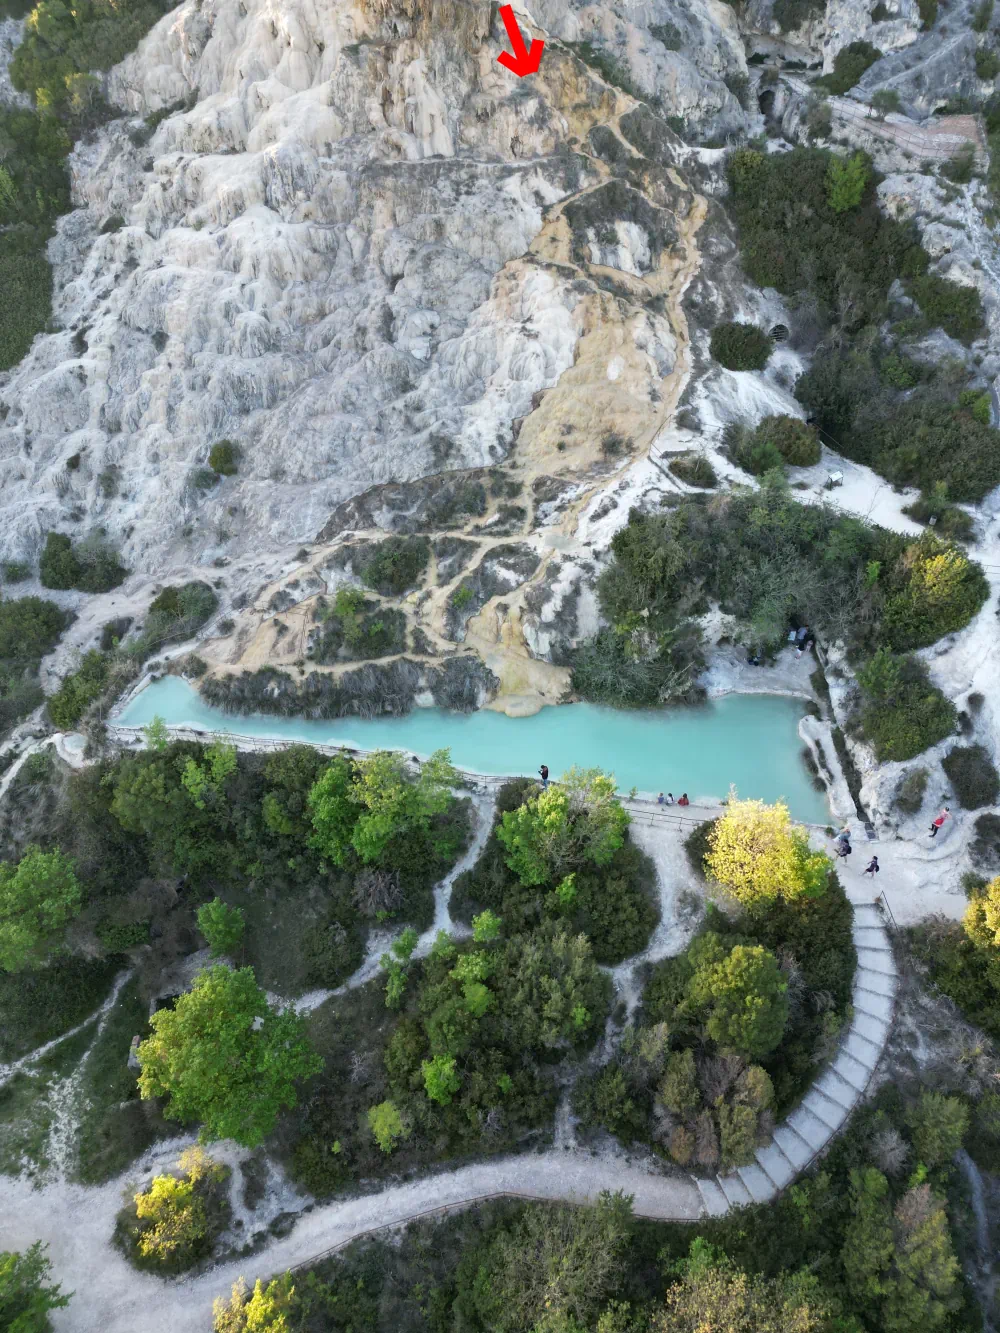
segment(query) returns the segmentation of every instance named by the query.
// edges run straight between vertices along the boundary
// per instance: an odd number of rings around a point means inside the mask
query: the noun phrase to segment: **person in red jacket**
[[[950,808],[945,806],[937,817],[933,821],[930,827],[929,836],[933,838],[937,835],[941,828],[950,816]]]
[[[687,793],[683,793],[677,802],[678,806],[688,806],[690,803]]]

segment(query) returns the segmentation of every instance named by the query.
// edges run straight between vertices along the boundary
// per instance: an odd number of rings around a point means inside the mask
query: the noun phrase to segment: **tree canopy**
[[[59,1285],[48,1281],[52,1265],[45,1255],[41,1243],[36,1243],[25,1252],[0,1252],[0,1327],[10,1333],[48,1333],[51,1329],[49,1311],[67,1306],[71,1297],[62,1294]]]
[[[235,971],[220,963],[198,974],[191,990],[180,996],[174,1008],[157,1011],[151,1018],[152,1035],[138,1047],[140,1092],[144,1098],[168,1096],[164,1114],[171,1119],[202,1122],[202,1141],[230,1138],[247,1147],[257,1147],[274,1126],[279,1110],[296,1105],[295,1083],[320,1071],[323,1061],[312,1051],[305,1035],[305,1021],[292,1010],[278,1011],[271,1009],[250,968]]]
[[[613,777],[595,769],[585,770],[573,767],[557,783],[553,783],[513,811],[505,811],[496,835],[508,852],[507,863],[524,885],[541,885],[575,867],[588,863],[599,867],[607,865],[624,842],[629,816],[617,798]]]
[[[810,850],[807,832],[792,825],[788,807],[781,801],[771,805],[758,800],[739,800],[733,790],[725,811],[709,833],[705,867],[710,876],[732,893],[733,897],[750,912],[759,911],[777,898],[818,897],[824,890],[831,863],[826,854]]]
[[[28,846],[16,867],[0,861],[0,968],[11,972],[20,971],[43,958],[54,946],[67,923],[80,911],[81,889],[75,873],[73,860],[58,850],[43,852],[38,846]]]
[[[317,780],[307,796],[315,846],[336,865],[347,865],[353,857],[365,865],[379,862],[393,840],[420,834],[433,836],[433,820],[447,811],[452,801],[451,790],[459,781],[446,750],[437,751],[422,764],[417,775],[411,778],[401,755],[382,750],[354,763],[343,757],[336,757]]]

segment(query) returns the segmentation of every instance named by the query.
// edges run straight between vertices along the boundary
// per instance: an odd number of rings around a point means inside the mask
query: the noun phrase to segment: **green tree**
[[[540,885],[562,876],[576,865],[606,866],[623,843],[630,818],[617,797],[613,778],[597,769],[585,770],[573,767],[560,780],[527,801],[516,810],[504,812],[495,834],[507,851],[507,863],[524,885]]]
[[[632,1228],[631,1197],[603,1192],[594,1208],[540,1207],[526,1210],[512,1223],[497,1229],[483,1252],[474,1253],[463,1265],[469,1280],[461,1284],[470,1294],[477,1326],[499,1333],[518,1333],[536,1326],[540,1319],[568,1318],[575,1322],[541,1327],[573,1329],[592,1327],[603,1304],[624,1278]]]
[[[160,1010],[151,1017],[152,1035],[139,1046],[139,1088],[143,1098],[167,1096],[166,1117],[182,1121],[202,1120],[201,1141],[230,1138],[247,1147],[257,1147],[273,1128],[279,1111],[296,1105],[295,1082],[319,1072],[324,1062],[312,1051],[305,1034],[306,1022],[292,1010],[272,1011],[250,968],[235,971],[220,963],[197,975],[192,990],[180,996],[174,1007]]]
[[[898,91],[894,89],[881,89],[872,94],[871,105],[876,111],[880,120],[885,120],[887,114],[891,112],[898,112],[901,108],[901,100]]]
[[[688,1049],[671,1053],[667,1059],[665,1071],[658,1089],[659,1099],[668,1110],[683,1116],[697,1110],[701,1104],[701,1095],[697,1082],[697,1075],[693,1050]]]
[[[9,972],[20,971],[42,960],[55,946],[67,923],[78,914],[81,906],[81,889],[74,870],[74,861],[57,850],[47,853],[31,844],[25,850],[16,867],[0,861],[0,968]]]
[[[445,1055],[436,1055],[431,1060],[422,1062],[421,1068],[426,1093],[430,1099],[444,1106],[448,1106],[461,1085],[461,1077],[456,1068],[456,1061],[454,1057]]]
[[[930,1333],[952,1327],[952,1316],[962,1303],[957,1287],[960,1267],[954,1252],[944,1204],[925,1183],[910,1189],[900,1200],[894,1212],[895,1259],[892,1284],[887,1292],[882,1314],[882,1327],[889,1333],[911,1333],[916,1329]]]
[[[274,754],[268,761],[264,770],[264,777],[269,789],[262,802],[262,813],[265,824],[272,834],[293,839],[301,845],[306,845],[313,831],[308,803],[310,793],[320,776],[327,769],[327,762],[320,753],[311,746],[297,745]]]
[[[204,810],[209,802],[221,799],[224,783],[237,769],[237,752],[235,746],[219,741],[205,748],[203,760],[189,758],[185,761],[181,774],[181,783],[197,809]]]
[[[881,1173],[873,1168],[850,1172],[850,1217],[845,1229],[841,1257],[847,1289],[856,1307],[866,1313],[877,1312],[881,1301],[890,1289],[889,1271],[894,1252],[894,1241],[888,1182]]]
[[[69,1305],[70,1296],[62,1294],[59,1285],[50,1283],[51,1263],[45,1256],[42,1244],[37,1242],[24,1252],[0,1252],[0,1328],[15,1333],[49,1333],[52,1327],[48,1312]]]
[[[950,1160],[961,1146],[969,1125],[969,1114],[967,1108],[959,1098],[936,1092],[923,1092],[916,1104],[908,1108],[904,1118],[911,1132],[915,1154],[918,1161],[929,1167],[939,1166]]]
[[[160,753],[168,747],[170,739],[169,733],[164,719],[157,714],[147,726],[142,729],[148,748]]]
[[[401,1140],[409,1136],[410,1130],[400,1110],[393,1101],[387,1100],[370,1108],[367,1114],[368,1127],[381,1150],[386,1153],[391,1153]]]
[[[773,954],[759,945],[736,945],[725,958],[698,969],[689,982],[688,994],[692,1002],[705,1011],[707,1034],[721,1046],[753,1058],[765,1056],[776,1048],[782,1037],[788,1016],[787,984]]]
[[[490,943],[499,937],[502,926],[502,921],[490,908],[472,917],[473,937],[476,943]]]
[[[787,806],[782,801],[770,806],[759,800],[739,800],[733,789],[724,815],[714,824],[708,836],[709,849],[705,859],[706,870],[716,880],[727,888],[742,906],[751,912],[761,911],[777,898],[819,897],[824,890],[830,866],[829,857],[810,850],[806,831],[793,826]]]
[[[352,767],[346,759],[336,758],[311,790],[308,801],[314,830],[314,846],[337,865],[344,865],[352,852],[366,865],[378,861],[392,840],[422,834],[435,841],[434,820],[447,811],[453,801],[451,791],[459,779],[446,750],[439,750],[424,762],[416,779],[410,778],[401,755],[386,751],[375,752]],[[439,851],[448,850],[442,842]]]
[[[352,845],[352,836],[359,812],[353,789],[353,771],[348,759],[338,755],[321,774],[309,792],[307,804],[314,833],[314,846],[336,865],[343,865],[348,859]]]
[[[594,961],[589,939],[583,934],[572,936],[563,924],[548,919],[529,934],[513,937],[498,953],[491,986],[498,996],[499,1020],[507,1029],[511,1043],[530,1049],[557,1049],[592,1038],[602,1025],[608,1004],[610,982]]]
[[[212,957],[218,957],[232,953],[240,943],[244,934],[245,924],[244,914],[240,909],[227,906],[222,900],[216,898],[198,908],[197,916],[198,928],[209,944]]]
[[[233,1285],[230,1299],[216,1298],[213,1307],[213,1333],[293,1333],[289,1319],[295,1307],[295,1290],[290,1272],[281,1277],[273,1279],[265,1286],[259,1278],[249,1296],[246,1281],[241,1278]]]

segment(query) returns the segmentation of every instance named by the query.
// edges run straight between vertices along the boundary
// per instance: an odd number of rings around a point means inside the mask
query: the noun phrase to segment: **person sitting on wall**
[[[677,803],[680,806],[689,806],[690,802],[687,793],[683,793],[679,799]]]

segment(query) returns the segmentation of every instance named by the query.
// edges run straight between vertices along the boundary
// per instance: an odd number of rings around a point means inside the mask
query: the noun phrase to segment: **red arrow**
[[[499,11],[504,23],[514,54],[504,51],[497,58],[500,63],[520,78],[538,71],[545,42],[538,38],[531,41],[530,50],[526,49],[522,35],[511,5],[502,5]]]

